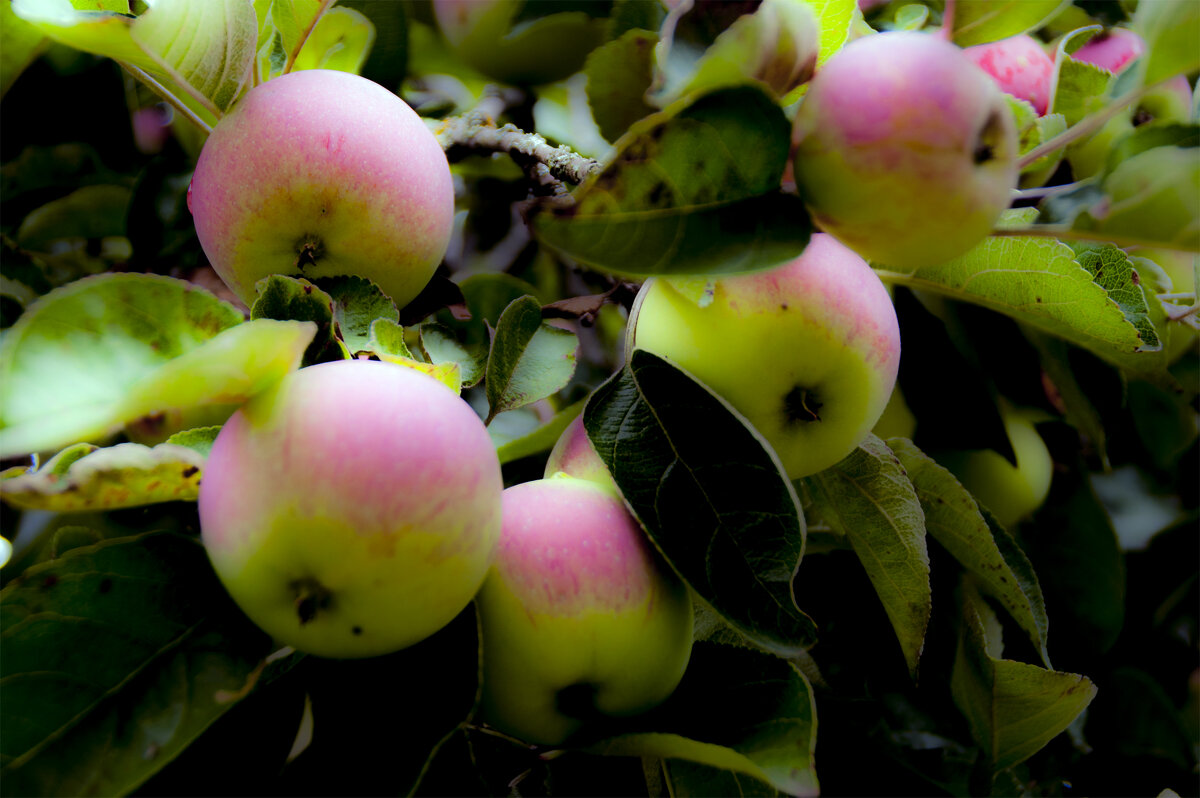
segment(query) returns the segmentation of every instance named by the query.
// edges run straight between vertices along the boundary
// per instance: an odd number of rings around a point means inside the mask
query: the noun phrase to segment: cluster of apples
[[[498,459],[480,418],[462,398],[428,376],[391,364],[352,359],[303,368],[246,404],[222,428],[207,463],[199,497],[202,536],[216,572],[240,607],[269,634],[300,650],[331,657],[374,656],[406,647],[438,631],[474,599],[481,619],[484,719],[532,743],[561,744],[596,719],[638,713],[665,699],[682,678],[692,645],[692,603],[688,590],[649,542],[577,422],[551,452],[544,479],[504,489]],[[890,32],[852,42],[814,77],[795,123],[795,184],[822,229],[797,259],[769,271],[719,278],[705,286],[703,302],[671,278],[648,280],[630,319],[630,341],[674,361],[723,396],[763,435],[792,479],[819,472],[848,455],[874,427],[894,388],[900,353],[899,329],[890,297],[865,258],[898,267],[941,261],[963,253],[989,233],[1016,185],[1016,131],[1011,112],[995,83],[956,46],[928,35]],[[199,159],[188,197],[200,241],[217,274],[248,303],[260,278],[277,273],[314,277],[353,274],[371,279],[401,307],[420,293],[445,253],[455,207],[446,157],[427,127],[400,98],[369,81],[347,73],[313,70],[285,75],[252,89],[212,133]],[[471,5],[444,3],[444,10],[473,14]]]

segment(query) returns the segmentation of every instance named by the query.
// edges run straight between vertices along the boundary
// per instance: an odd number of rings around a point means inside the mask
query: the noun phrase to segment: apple
[[[1018,145],[1015,121],[1002,91],[955,45],[923,33],[889,32],[854,40],[833,56],[818,72],[798,110],[793,129],[795,184],[820,227],[869,260],[905,269],[942,262],[962,254],[989,235],[1000,213],[1008,207],[1019,176],[1016,164]]]
[[[1034,427],[1034,422],[1045,417],[1035,409],[1002,407],[1001,414],[1005,429],[1016,456],[1016,466],[994,450],[976,450],[948,453],[937,458],[1006,528],[1010,528],[1040,507],[1048,494],[1053,473],[1053,461],[1044,442]]]
[[[213,568],[235,601],[257,625],[286,645],[320,656],[341,658],[374,656],[412,645],[441,628],[467,606],[485,578],[500,531],[502,482],[498,459],[485,427],[469,405],[437,380],[403,366],[375,361],[347,360],[316,365],[294,372],[241,407],[220,430],[204,470],[199,493],[200,532]]]
[[[564,475],[508,487],[503,494],[503,528],[494,563],[476,599],[482,640],[482,719],[496,728],[532,744],[557,745],[605,725],[605,719],[635,715],[653,707],[669,696],[681,679],[689,660],[693,636],[693,613],[689,590],[658,556],[644,532],[619,498],[599,484]]]
[[[372,280],[401,308],[417,295],[432,276],[448,246],[454,211],[453,187],[448,163],[439,143],[420,117],[399,97],[370,80],[348,73],[330,70],[303,70],[281,76],[251,89],[215,127],[201,151],[187,196],[201,247],[223,281],[247,304],[253,303],[255,282],[274,273],[312,278],[352,274]]]
[[[1047,112],[1055,66],[1054,61],[1037,40],[1026,34],[1021,34],[998,41],[967,47],[963,52],[974,63],[991,76],[1001,90],[1010,95],[1029,102],[1040,116]]]
[[[870,431],[882,413],[895,384],[900,354],[899,328],[892,302],[881,281],[862,258],[827,234],[815,234],[801,256],[775,269],[723,277],[714,281],[712,302],[702,307],[667,278],[654,278],[645,284],[632,324],[633,345],[653,352],[684,369],[719,394],[748,420],[775,450],[789,477],[795,479],[823,470],[850,454]]]
[[[1099,67],[1115,74],[1120,73],[1146,50],[1145,42],[1138,34],[1130,30],[1121,28],[1110,28],[1092,38],[1071,55],[1072,59]]]
[[[457,57],[489,77],[513,84],[541,84],[564,79],[582,68],[589,52],[604,41],[607,20],[593,17],[574,4],[574,10],[551,13],[533,20],[521,20],[520,15],[526,4],[525,0],[432,0],[433,11],[440,29]],[[544,8],[553,9],[552,4],[545,4]]]
[[[544,476],[549,478],[561,473],[574,477],[591,481],[610,490],[616,495],[621,495],[610,473],[589,439],[580,414],[569,424],[557,440],[548,457],[545,469]]]

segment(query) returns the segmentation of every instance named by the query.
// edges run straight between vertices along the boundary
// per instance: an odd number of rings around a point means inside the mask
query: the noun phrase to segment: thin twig
[[[531,173],[538,182],[544,185],[546,175],[555,180],[578,184],[602,168],[596,160],[579,155],[566,146],[553,147],[541,135],[524,131],[511,124],[495,127],[494,117],[481,113],[477,109],[460,116],[446,118],[437,133],[438,141],[447,152],[458,148],[491,152],[507,153]]]
[[[1130,104],[1139,100],[1153,87],[1145,87],[1119,98],[1099,112],[1088,116],[1061,133],[1031,150],[1019,158],[1017,162],[1018,169],[1024,169],[1041,158],[1054,152],[1061,148],[1098,130]]]
[[[116,61],[120,66],[146,85],[179,113],[206,133],[211,133],[212,127],[205,121],[198,116],[189,108],[172,92],[165,87],[149,74],[139,67],[124,61]]]
[[[1096,182],[1092,180],[1084,180],[1062,185],[1037,187],[1023,190],[1013,189],[1012,196],[1014,200],[1040,198],[1059,195],[1073,191],[1085,185]]]

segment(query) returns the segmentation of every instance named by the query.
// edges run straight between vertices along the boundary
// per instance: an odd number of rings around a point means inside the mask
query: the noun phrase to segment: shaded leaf
[[[6,456],[56,448],[109,434],[125,423],[165,409],[238,403],[297,366],[301,352],[314,334],[311,324],[261,320],[243,324],[239,311],[193,285],[173,278],[135,274],[107,274],[83,279],[51,292],[29,307],[0,342],[0,452]]]
[[[369,18],[357,10],[343,7],[333,7],[321,15],[298,54],[293,65],[293,70],[316,69],[330,69],[359,74],[362,70],[376,37],[375,27]]]
[[[1138,373],[1160,371],[1164,364],[1160,354],[1152,350],[1158,346],[1143,340],[1114,300],[1089,270],[1081,266],[1071,248],[1061,243],[1033,238],[1005,238],[991,237],[962,256],[942,264],[919,267],[908,272],[882,272],[907,285],[987,307],[1094,352],[1102,358]],[[1133,280],[1131,272],[1100,276],[1101,281],[1113,277],[1118,288]]]
[[[1046,666],[1050,667],[1047,645],[1048,620],[1041,588],[1029,560],[1003,529],[986,521],[974,500],[949,471],[938,464],[906,439],[889,439],[888,444],[899,459],[912,482],[924,513],[926,529],[974,578],[981,589],[1001,604],[1026,633]]]
[[[803,250],[812,229],[801,199],[778,191],[790,144],[790,125],[779,106],[759,89],[743,86],[713,92],[676,111],[663,112],[638,122],[621,141],[621,149],[606,168],[579,187],[574,205],[542,212],[533,218],[534,232],[543,243],[595,269],[616,274],[643,276],[660,273],[687,274],[723,274],[765,268],[793,258]]]
[[[457,362],[451,361],[434,364],[416,359],[409,349],[405,341],[403,328],[396,322],[388,318],[379,318],[372,323],[365,350],[374,354],[381,360],[415,369],[436,379],[458,395],[462,389],[461,367]]]
[[[870,435],[857,449],[837,464],[804,480],[815,500],[815,510],[834,530],[848,538],[881,601],[899,641],[911,675],[916,676],[932,606],[932,598],[922,505],[899,458],[875,435]]]
[[[321,288],[328,293],[332,301],[333,317],[336,324],[336,333],[343,342],[347,351],[352,354],[366,349],[370,335],[372,325],[378,318],[398,323],[399,312],[390,298],[368,279],[354,276],[340,276],[317,281]]]
[[[643,350],[634,350],[627,366],[594,392],[584,411],[584,424],[592,444],[614,478],[630,508],[662,552],[697,595],[748,638],[770,651],[787,654],[805,649],[815,638],[814,624],[795,604],[791,583],[804,548],[805,527],[793,486],[784,476],[776,456],[753,429],[720,398],[663,359]]]
[[[955,663],[951,677],[951,690],[955,703],[966,718],[973,738],[982,750],[994,773],[1019,763],[1035,753],[1069,726],[1097,694],[1095,686],[1085,676],[1049,670],[1011,660],[1001,659],[1002,645],[1000,627],[994,614],[979,594],[970,578],[965,577],[961,591],[962,621]]]
[[[1133,17],[1132,28],[1141,35],[1146,43],[1147,56],[1143,80],[1146,85],[1152,85],[1175,75],[1192,73],[1200,69],[1200,48],[1196,47],[1195,31],[1200,27],[1200,5],[1190,0],[1156,0],[1155,2],[1139,3]]]
[[[488,423],[500,412],[518,408],[549,396],[564,387],[574,373],[578,340],[574,333],[542,322],[540,303],[530,295],[516,300],[505,309],[498,320],[486,368],[486,390],[489,406]]]
[[[0,98],[4,95],[15,81],[40,53],[46,41],[46,37],[36,28],[15,15],[9,2],[0,5]]]
[[[450,330],[443,326],[435,323],[422,324],[419,331],[421,348],[430,364],[437,366],[453,366],[458,369],[463,387],[470,387],[482,380],[486,370],[487,358],[487,351],[471,350],[459,342]]]
[[[684,679],[668,701],[640,725],[653,730],[618,736],[591,747],[591,751],[608,755],[655,757],[699,763],[763,781],[787,795],[814,796],[820,792],[813,760],[816,743],[817,717],[811,686],[795,665],[756,650],[708,642],[696,642]],[[752,785],[750,794],[772,794],[760,785]],[[733,782],[740,783],[740,778],[730,775]]]
[[[112,447],[94,450],[75,460],[66,469],[58,468],[54,458],[39,470],[0,482],[0,498],[19,508],[69,512],[114,509],[168,501],[193,501],[197,498],[200,479],[205,457],[192,448],[166,443],[152,448],[133,443],[123,443]]]
[[[644,96],[652,81],[654,47],[658,39],[657,35],[645,30],[634,29],[626,32],[619,38],[602,45],[590,53],[584,67],[587,78],[587,98],[600,132],[609,142],[616,141],[636,121],[654,112],[655,108],[645,101]]]
[[[497,454],[502,465],[518,459],[550,451],[570,423],[582,412],[586,400],[581,400],[557,412],[551,419],[525,435],[506,441],[497,447]]]
[[[195,428],[181,431],[169,436],[166,443],[189,448],[206,458],[211,450],[213,444],[221,428],[217,426]]]
[[[3,703],[0,767],[6,794],[112,795],[129,793],[190,744],[212,722],[243,696],[259,675],[272,643],[232,605],[213,573],[198,539],[172,533],[150,533],[71,549],[58,558],[32,567],[0,592],[4,655],[0,668],[0,699]],[[96,639],[118,642],[97,655]]]
[[[250,309],[250,320],[267,319],[303,321],[314,323],[316,331],[303,356],[302,363],[308,365],[323,361],[328,357],[347,356],[351,354],[341,349],[335,335],[332,297],[307,279],[281,275],[270,275],[255,284],[256,298]]]
[[[955,44],[963,47],[995,41],[1037,29],[1071,3],[1071,0],[959,0],[954,7],[954,26],[952,38]]]

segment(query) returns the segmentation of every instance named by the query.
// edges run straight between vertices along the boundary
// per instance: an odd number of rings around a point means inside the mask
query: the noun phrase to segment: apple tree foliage
[[[1196,274],[1200,244],[1200,134],[1195,93],[1182,115],[1157,114],[1151,99],[1163,81],[1200,73],[1200,5],[1188,0],[891,0],[764,0],[760,3],[511,3],[506,57],[578,57],[565,81],[516,87],[485,76],[442,38],[430,3],[419,0],[16,0],[0,4],[0,91],[4,92],[0,298],[0,544],[0,794],[169,794],[828,795],[1195,794],[1200,721]],[[240,613],[218,584],[197,537],[195,497],[214,435],[237,406],[294,368],[351,357],[376,357],[426,371],[461,393],[487,422],[508,485],[538,478],[557,436],[581,413],[588,435],[647,534],[692,590],[698,609],[693,657],[680,688],[661,707],[560,751],[522,744],[477,722],[478,643],[473,609],[415,647],[364,661],[325,660],[279,648]],[[814,69],[871,30],[925,30],[965,47],[1031,32],[1057,57],[1047,115],[1011,98],[1022,148],[1020,189],[992,235],[954,260],[906,269],[871,264],[892,291],[903,338],[900,423],[869,437],[837,466],[790,483],[762,439],[726,402],[664,359],[621,343],[636,284],[655,274],[690,278],[699,297],[715,276],[775,266],[800,254],[814,228],[787,175],[791,123]],[[239,304],[207,267],[185,205],[188,180],[206,133],[253,84],[309,67],[354,71],[399,92],[440,135],[458,192],[455,236],[434,281],[403,309],[362,278],[262,280],[250,307]],[[1049,497],[1034,515],[1007,529],[938,461],[951,452],[992,449],[1013,460],[1001,413],[1016,405],[1041,410],[1038,429],[1055,463]],[[1136,30],[1146,53],[1116,74],[1070,56],[1107,25]],[[576,24],[583,49],[549,47]]]

